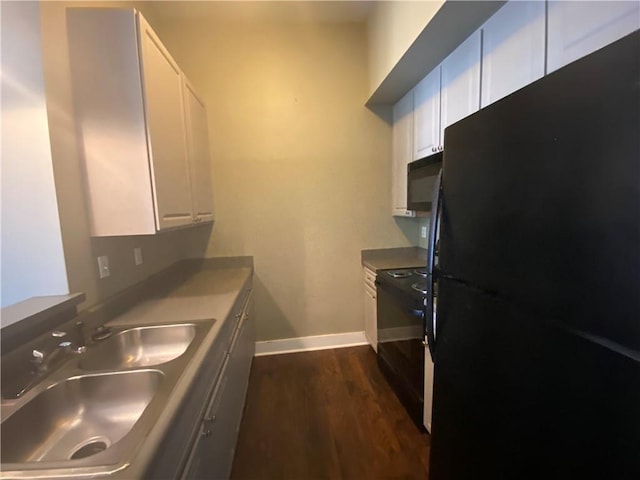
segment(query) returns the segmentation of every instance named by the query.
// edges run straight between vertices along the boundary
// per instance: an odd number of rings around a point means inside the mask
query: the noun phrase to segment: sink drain
[[[88,457],[94,455],[103,451],[108,448],[108,444],[103,440],[98,439],[94,439],[79,448],[71,455],[70,459],[80,459]]]

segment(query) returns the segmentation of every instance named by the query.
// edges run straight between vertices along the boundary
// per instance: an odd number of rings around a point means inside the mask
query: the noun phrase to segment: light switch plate
[[[103,279],[110,276],[110,272],[108,256],[101,256],[97,257],[99,272],[99,278]]]
[[[134,249],[134,257],[135,265],[138,266],[142,264],[143,262],[142,251],[141,247],[137,247],[135,248]]]
[[[422,226],[421,229],[421,238],[426,238],[427,234],[427,228],[426,226]]]

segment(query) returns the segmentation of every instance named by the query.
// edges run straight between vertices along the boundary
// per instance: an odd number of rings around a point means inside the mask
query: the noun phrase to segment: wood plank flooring
[[[426,479],[428,475],[429,435],[418,431],[378,369],[374,351],[368,346],[260,357],[254,358],[243,419],[241,425],[231,478],[235,480],[256,479],[299,480],[314,479]]]

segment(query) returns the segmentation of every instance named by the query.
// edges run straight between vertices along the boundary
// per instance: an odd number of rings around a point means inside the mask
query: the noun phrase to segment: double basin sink
[[[2,478],[55,478],[110,475],[126,468],[158,419],[183,372],[214,322],[214,320],[185,323],[113,329],[113,336],[89,346],[84,353],[72,357],[22,396],[14,400],[2,400],[1,446]]]

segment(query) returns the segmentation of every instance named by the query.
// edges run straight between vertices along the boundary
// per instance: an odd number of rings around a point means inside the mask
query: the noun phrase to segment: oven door
[[[380,282],[377,289],[378,357],[378,364],[392,387],[414,421],[419,427],[423,427],[423,409],[425,348],[423,343],[424,333],[424,307],[421,301],[393,286]]]

